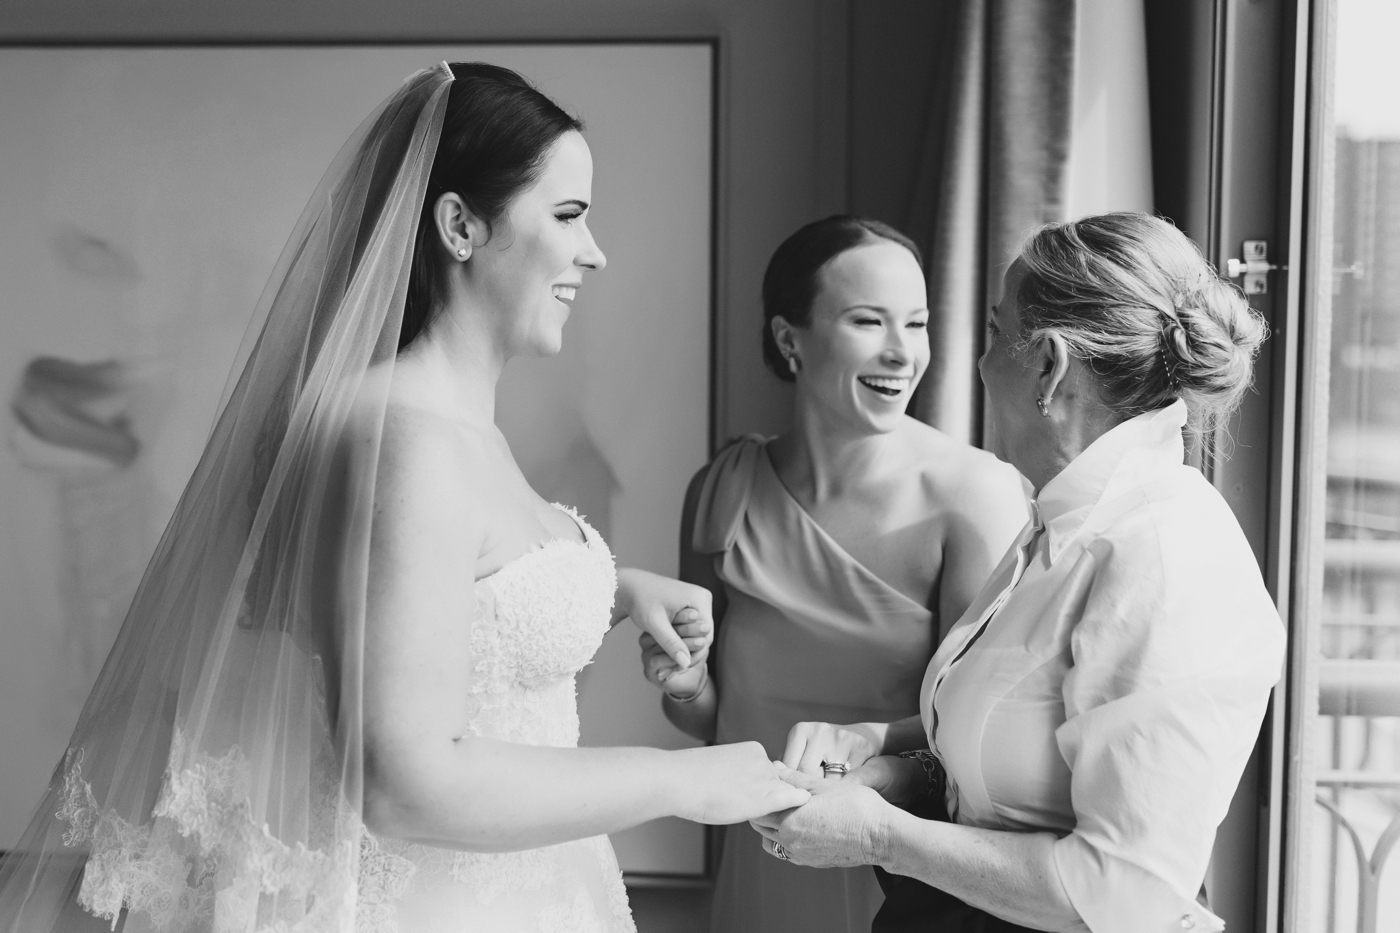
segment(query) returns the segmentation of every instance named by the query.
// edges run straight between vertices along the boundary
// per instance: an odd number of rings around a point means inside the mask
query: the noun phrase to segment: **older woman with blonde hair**
[[[878,933],[931,928],[943,931],[1089,930],[1098,933],[1223,929],[1199,895],[1216,833],[1254,743],[1284,655],[1284,632],[1248,543],[1221,495],[1184,459],[1183,428],[1208,429],[1222,423],[1248,388],[1265,325],[1237,290],[1219,278],[1189,240],[1167,222],[1144,215],[1119,212],[1035,231],[1006,274],[1002,299],[990,314],[988,346],[979,364],[1001,453],[1034,487],[1033,518],[929,663],[920,698],[923,749],[904,747],[913,731],[898,724],[797,724],[790,734],[788,764],[840,756],[856,767],[839,781],[791,769],[785,776],[815,793],[808,805],[755,822],[773,856],[807,866],[874,864],[886,870],[888,897],[873,925]]]

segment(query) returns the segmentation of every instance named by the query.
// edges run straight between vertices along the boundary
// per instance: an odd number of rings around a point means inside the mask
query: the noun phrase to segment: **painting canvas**
[[[711,301],[712,49],[708,44],[590,45],[0,49],[0,166],[0,391],[6,392],[0,465],[0,848],[14,844],[64,745],[158,537],[200,452],[256,300],[295,220],[336,151],[359,122],[411,72],[440,60],[486,60],[517,69],[584,121],[595,163],[593,229],[609,266],[585,280],[556,359],[513,361],[499,389],[497,418],[527,476],[544,497],[576,506],[605,534],[621,563],[674,574],[680,505],[686,482],[707,456]],[[660,715],[656,694],[641,678],[634,632],[618,629],[580,680],[580,706],[585,744],[689,744]],[[690,824],[663,820],[615,838],[625,870],[688,874],[703,870],[702,833]]]

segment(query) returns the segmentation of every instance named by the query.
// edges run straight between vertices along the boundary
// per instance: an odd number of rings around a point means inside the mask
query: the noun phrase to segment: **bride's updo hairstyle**
[[[1166,221],[1143,213],[1108,213],[1043,227],[1031,234],[1019,257],[1025,271],[1017,295],[1023,339],[1027,343],[1053,332],[1063,339],[1071,354],[1083,361],[1096,377],[1102,401],[1124,419],[1165,407],[1179,398],[1186,402],[1192,429],[1208,431],[1221,424],[1237,406],[1252,382],[1253,361],[1266,334],[1266,324],[1237,288],[1220,277],[1184,233]]]
[[[518,74],[504,67],[475,62],[450,64],[454,79],[417,229],[410,276],[399,341],[399,350],[409,345],[429,324],[439,303],[447,266],[452,260],[438,238],[434,215],[435,205],[443,193],[456,192],[472,212],[486,223],[490,234],[513,198],[537,180],[550,148],[564,133],[582,130],[583,125]]]
[[[775,317],[781,317],[794,327],[808,327],[811,321],[811,310],[819,288],[819,273],[824,266],[837,256],[852,249],[882,241],[893,242],[907,249],[923,269],[922,255],[916,244],[901,232],[877,220],[846,215],[835,215],[807,224],[788,237],[775,251],[766,269],[762,287],[763,322],[761,335],[764,362],[779,379],[791,382],[796,380],[773,335],[771,323]]]

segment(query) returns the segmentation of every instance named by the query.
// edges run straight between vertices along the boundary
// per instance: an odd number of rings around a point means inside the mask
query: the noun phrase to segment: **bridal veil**
[[[362,672],[367,566],[377,447],[400,330],[417,226],[453,76],[446,64],[413,75],[357,129],[325,174],[275,267],[204,452],[161,540],[39,808],[17,849],[0,862],[0,932],[25,933],[111,928],[137,931],[336,931],[375,928],[376,894],[360,881],[361,864],[375,859],[374,843],[360,824],[362,781]]]

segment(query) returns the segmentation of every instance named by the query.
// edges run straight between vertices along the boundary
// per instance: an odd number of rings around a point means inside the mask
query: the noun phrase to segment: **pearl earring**
[[[1053,400],[1053,397],[1041,396],[1037,398],[1037,405],[1041,415],[1044,417],[1049,418],[1050,414],[1048,407],[1049,403]]]

